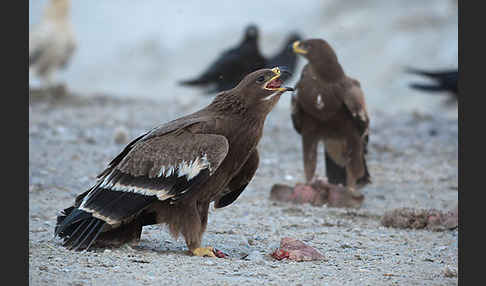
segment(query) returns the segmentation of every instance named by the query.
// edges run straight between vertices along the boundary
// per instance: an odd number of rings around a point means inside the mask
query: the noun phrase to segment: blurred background
[[[188,0],[184,1],[128,0],[105,1],[91,0],[78,0],[71,3],[71,20],[77,42],[77,49],[67,69],[56,75],[56,80],[64,81],[70,90],[81,94],[104,93],[115,96],[166,98],[188,103],[195,97],[204,96],[200,89],[178,86],[177,81],[199,75],[221,52],[236,45],[241,41],[245,27],[252,22],[260,29],[260,49],[264,55],[271,56],[279,50],[290,32],[297,31],[305,38],[324,38],[333,46],[346,73],[360,81],[366,96],[369,110],[384,109],[390,112],[399,112],[406,110],[429,112],[442,104],[447,96],[432,95],[408,88],[409,82],[424,81],[419,77],[405,73],[404,68],[408,66],[425,69],[458,68],[458,13],[457,0],[411,0],[407,1],[395,0],[386,1],[380,0],[355,1],[321,0],[277,1],[273,0],[217,1]],[[39,22],[47,0],[29,0],[29,27]],[[290,83],[295,84],[306,61],[300,57],[297,70]],[[277,108],[288,108],[290,100],[282,100]],[[37,79],[32,76],[29,80],[31,85],[39,84]]]

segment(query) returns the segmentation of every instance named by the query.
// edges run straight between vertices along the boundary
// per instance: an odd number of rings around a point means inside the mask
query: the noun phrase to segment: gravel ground
[[[240,198],[231,206],[218,210],[211,209],[203,244],[217,247],[230,255],[229,259],[203,258],[188,256],[183,239],[173,240],[163,226],[144,227],[140,246],[84,252],[72,252],[63,248],[53,234],[57,212],[71,204],[76,195],[90,187],[96,176],[125,145],[116,143],[123,139],[122,130],[127,130],[127,141],[158,124],[196,110],[210,102],[210,97],[197,96],[184,100],[166,97],[154,99],[87,94],[56,97],[31,92],[29,114],[29,285],[323,285],[458,285],[458,230],[435,232],[424,230],[393,229],[381,226],[380,219],[385,211],[400,207],[433,208],[448,211],[458,204],[458,139],[457,106],[445,104],[445,100],[427,111],[390,111],[385,108],[370,107],[371,129],[368,163],[373,183],[364,189],[365,200],[360,209],[343,209],[275,202],[269,200],[270,189],[274,183],[294,184],[304,179],[300,139],[292,127],[289,115],[289,98],[284,96],[268,118],[260,146],[261,163],[254,178]],[[268,255],[279,246],[280,239],[287,236],[298,239],[315,248],[326,257],[324,261],[310,262],[276,261]],[[320,174],[324,175],[323,161],[318,166]]]

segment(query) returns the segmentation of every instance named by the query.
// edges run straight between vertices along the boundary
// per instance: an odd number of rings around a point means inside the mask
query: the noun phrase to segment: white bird
[[[37,76],[49,86],[52,82],[52,75],[54,71],[65,68],[69,62],[76,48],[76,41],[72,29],[69,17],[70,15],[70,0],[49,0],[41,20],[37,25],[33,27],[29,34],[29,71],[32,68]]]

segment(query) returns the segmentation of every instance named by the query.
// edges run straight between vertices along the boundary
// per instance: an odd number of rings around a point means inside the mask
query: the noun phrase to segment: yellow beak
[[[281,76],[281,72],[279,67],[276,67],[270,70],[275,74],[275,76],[271,78],[271,79],[267,81],[264,88],[270,90],[286,91],[289,89],[284,87],[276,88],[267,88],[266,85],[276,79],[280,77]]]
[[[300,48],[299,44],[300,46],[300,41],[295,41],[293,44],[293,50],[295,53],[306,54],[307,52],[307,51],[301,48]]]

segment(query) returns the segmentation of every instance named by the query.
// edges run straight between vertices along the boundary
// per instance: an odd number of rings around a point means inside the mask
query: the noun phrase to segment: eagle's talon
[[[206,257],[217,257],[215,253],[215,251],[213,247],[202,247],[198,248],[191,250],[190,251],[193,256]]]

